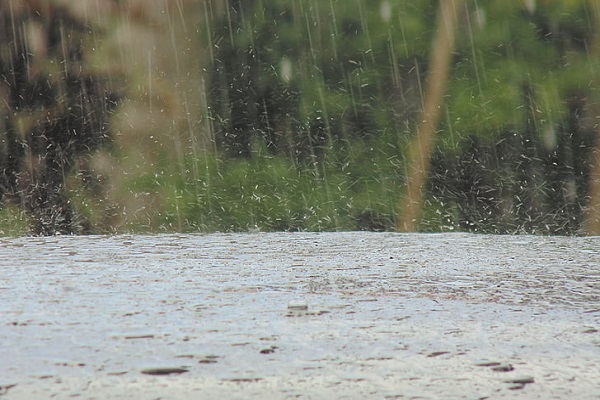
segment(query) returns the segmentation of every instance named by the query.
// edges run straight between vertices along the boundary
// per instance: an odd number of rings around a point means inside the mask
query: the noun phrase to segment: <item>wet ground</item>
[[[0,399],[212,399],[283,398],[494,399],[600,399],[600,238],[501,236],[454,234],[299,233],[241,234],[23,238],[0,238]]]

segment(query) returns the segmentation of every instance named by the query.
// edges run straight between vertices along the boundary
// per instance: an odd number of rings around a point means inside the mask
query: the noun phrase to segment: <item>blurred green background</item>
[[[340,0],[83,1],[77,6],[64,1],[22,2],[0,0],[2,21],[18,21],[2,29],[5,38],[19,39],[30,54],[21,74],[24,88],[17,92],[24,100],[15,102],[17,47],[7,39],[0,43],[0,62],[3,129],[0,160],[4,172],[0,232],[5,235],[29,234],[199,231],[396,230],[406,186],[407,148],[416,135],[432,58],[432,42],[438,29],[438,1]],[[458,26],[426,183],[421,215],[416,229],[423,232],[464,231],[492,233],[597,234],[594,157],[600,110],[598,99],[599,3],[594,0],[465,1],[458,10]],[[97,115],[107,127],[101,133],[103,139],[70,154],[69,162],[54,163],[61,172],[45,186],[59,200],[29,201],[28,196],[42,196],[30,188],[43,177],[39,164],[48,168],[47,150],[30,147],[35,135],[47,135],[37,121],[72,112],[61,85],[81,70],[119,96],[117,106],[78,114],[81,120]],[[52,209],[43,227],[36,223],[36,207]],[[48,80],[51,100],[39,100],[39,81]],[[69,146],[83,139],[74,127],[66,130]],[[50,139],[45,147],[67,148]],[[79,51],[76,60],[65,48]],[[50,51],[52,43],[63,51]]]

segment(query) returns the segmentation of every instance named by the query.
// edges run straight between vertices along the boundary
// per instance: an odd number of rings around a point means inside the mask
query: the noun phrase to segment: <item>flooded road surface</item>
[[[24,238],[0,238],[0,399],[213,399],[283,398],[471,399],[600,399],[600,238],[497,236],[454,234],[297,233],[239,234]]]

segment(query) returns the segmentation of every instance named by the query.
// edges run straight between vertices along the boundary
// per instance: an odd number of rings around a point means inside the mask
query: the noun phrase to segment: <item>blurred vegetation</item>
[[[77,212],[67,191],[68,176],[76,170],[77,178],[91,195],[101,196],[93,176],[86,167],[91,155],[109,140],[107,118],[117,105],[118,96],[111,91],[109,81],[117,77],[106,76],[90,68],[87,58],[90,36],[89,27],[63,7],[39,6],[34,3],[5,0],[0,3],[0,98],[2,105],[0,112],[0,169],[0,202],[6,213],[13,209],[12,205],[20,205],[34,234],[47,235],[62,233],[90,233],[92,228],[84,216]],[[24,218],[8,216],[6,222],[10,226]]]
[[[251,180],[239,193],[240,199],[256,199],[256,204],[274,202],[283,193],[303,195],[306,186],[289,178],[287,170],[312,183],[310,193],[321,192],[315,203],[293,205],[304,224],[292,223],[263,227],[277,229],[353,229],[392,228],[398,202],[403,194],[406,146],[413,134],[422,101],[422,88],[428,72],[428,58],[437,2],[256,1],[230,2],[229,12],[216,14],[210,32],[210,108],[221,159],[245,169],[244,178],[256,171],[268,171],[276,185],[271,189]],[[594,33],[596,23],[591,1],[509,2],[466,2],[445,99],[444,120],[439,130],[431,169],[421,231],[458,230],[504,233],[518,232],[571,234],[582,232],[590,171],[590,157],[596,132]],[[269,210],[249,212],[248,224],[269,221]],[[310,219],[311,210],[321,210],[323,218]],[[267,151],[252,151],[254,141]]]
[[[143,49],[139,60],[119,67],[128,98],[113,116],[111,145],[92,166],[103,165],[104,189],[110,194],[101,196],[66,178],[63,192],[76,212],[91,221],[92,231],[196,231],[299,230],[393,230],[405,188],[406,152],[419,118],[435,26],[437,1],[295,0],[214,0],[195,5],[187,1],[143,20],[154,27],[162,14],[170,17],[162,26],[166,45],[172,50],[186,49],[184,58],[165,55],[160,66]],[[428,232],[457,230],[498,233],[584,234],[599,110],[597,88],[598,55],[596,2],[591,0],[506,2],[502,0],[466,1],[460,24],[429,176],[420,229]],[[131,32],[131,8],[119,18],[129,27],[120,31],[116,23],[101,25],[105,32],[123,42]],[[135,41],[138,48],[162,48],[154,42]],[[12,217],[8,221],[21,233],[21,219]],[[69,177],[81,176],[81,170],[68,169]],[[132,55],[121,49],[123,59]]]

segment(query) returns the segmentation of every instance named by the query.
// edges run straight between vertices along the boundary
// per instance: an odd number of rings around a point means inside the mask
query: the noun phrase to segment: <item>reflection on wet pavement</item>
[[[0,355],[0,396],[12,399],[49,398],[233,398],[283,398],[303,396],[310,398],[499,398],[592,399],[600,392],[600,249],[600,238],[465,235],[461,234],[416,235],[360,233],[237,234],[27,238],[1,239],[0,284]]]

